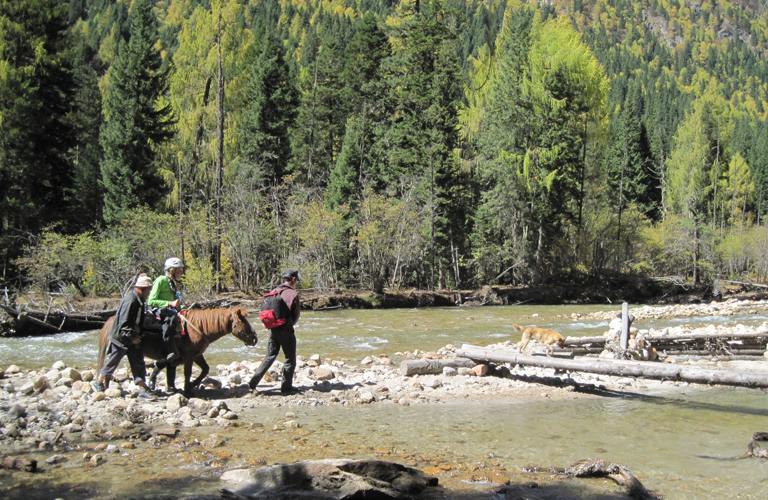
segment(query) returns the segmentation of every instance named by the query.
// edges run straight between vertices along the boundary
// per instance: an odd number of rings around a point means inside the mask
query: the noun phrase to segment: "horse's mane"
[[[229,323],[232,317],[233,310],[227,309],[210,309],[208,310],[189,310],[186,314],[186,319],[201,331],[207,334],[213,334],[226,333],[229,329]]]

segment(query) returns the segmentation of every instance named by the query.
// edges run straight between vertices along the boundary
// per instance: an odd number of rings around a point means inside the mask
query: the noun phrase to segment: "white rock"
[[[121,389],[113,388],[109,388],[104,391],[104,395],[110,398],[117,398],[122,397],[122,391]]]
[[[179,394],[175,394],[170,396],[166,402],[166,409],[171,412],[174,413],[184,406],[188,405],[188,400],[183,395]]]
[[[226,380],[229,387],[234,387],[240,385],[242,382],[242,378],[240,374],[238,373],[232,373],[232,374],[228,376]]]
[[[58,370],[49,370],[45,375],[49,382],[53,384],[61,378],[62,378],[61,372]]]
[[[61,371],[62,378],[68,378],[72,380],[73,381],[77,381],[82,380],[82,377],[80,373],[76,370],[72,368],[65,368],[65,369]]]
[[[65,368],[67,366],[63,363],[64,362],[59,360],[59,361],[54,362],[53,366],[52,364],[52,369],[55,370],[59,370],[59,371]]]
[[[456,376],[458,372],[455,368],[447,366],[443,368],[443,372],[442,372],[444,376]]]

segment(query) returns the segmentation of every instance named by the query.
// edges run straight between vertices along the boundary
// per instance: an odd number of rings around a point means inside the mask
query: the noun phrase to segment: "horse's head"
[[[234,336],[242,341],[248,346],[252,346],[256,345],[258,340],[256,333],[247,319],[248,312],[239,307],[234,308],[232,311],[232,332]]]

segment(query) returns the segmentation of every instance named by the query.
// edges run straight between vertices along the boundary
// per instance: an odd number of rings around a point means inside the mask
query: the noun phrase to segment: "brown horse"
[[[176,340],[176,344],[182,357],[178,363],[171,365],[163,362],[167,352],[160,335],[143,335],[141,345],[145,357],[161,361],[155,363],[148,385],[154,388],[159,370],[167,365],[168,371],[168,391],[175,391],[175,369],[177,364],[184,363],[184,395],[190,396],[193,388],[197,387],[211,370],[203,355],[208,346],[225,335],[231,333],[250,347],[257,344],[258,338],[247,319],[248,312],[238,306],[234,309],[189,310],[186,314],[186,333]],[[99,342],[98,371],[103,367],[106,359],[106,351],[109,344],[108,332],[115,318],[111,317],[100,331]],[[190,383],[193,362],[201,368],[201,373],[194,381]]]

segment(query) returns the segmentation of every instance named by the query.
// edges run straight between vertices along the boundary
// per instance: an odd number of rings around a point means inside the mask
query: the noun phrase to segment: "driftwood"
[[[59,328],[37,318],[28,315],[28,313],[22,313],[10,307],[0,304],[0,308],[8,313],[13,315],[19,322],[28,321],[36,325],[48,330],[52,330],[56,332],[62,331]]]
[[[469,359],[463,358],[457,358],[453,359],[443,359],[431,360],[427,359],[413,360],[404,360],[400,366],[400,373],[404,376],[409,376],[421,374],[435,374],[442,373],[444,367],[458,368],[460,367],[471,368],[479,364]]]
[[[764,333],[754,332],[745,332],[741,333],[712,334],[702,333],[679,334],[669,335],[644,335],[645,342],[652,342],[655,348],[656,343],[690,342],[699,340],[704,341],[711,341],[716,340],[723,341],[756,340],[760,343],[759,339],[762,339],[764,343],[768,342],[768,332]],[[594,336],[592,337],[567,337],[565,343],[566,347],[571,346],[575,346],[590,345],[597,346],[606,344],[607,338],[603,336]]]
[[[495,351],[465,344],[456,354],[479,362],[507,363],[552,368],[565,371],[577,371],[624,377],[633,377],[683,381],[695,383],[768,388],[768,373],[752,372],[716,367],[706,368],[695,366],[637,361],[593,359],[572,360],[549,357],[524,356],[512,351]]]
[[[7,469],[29,472],[35,472],[37,465],[37,460],[30,460],[22,458],[15,458],[11,456],[5,456],[0,464],[0,468]]]
[[[624,487],[627,494],[629,496],[643,500],[656,500],[665,498],[661,495],[647,490],[642,484],[626,467],[612,462],[608,462],[603,460],[590,458],[575,463],[566,470],[567,474],[577,477],[607,477],[611,479]]]
[[[748,445],[746,450],[745,455],[749,457],[762,458],[768,458],[768,450],[761,447],[758,443],[760,441],[768,441],[768,432],[756,432],[753,434],[752,441]]]

